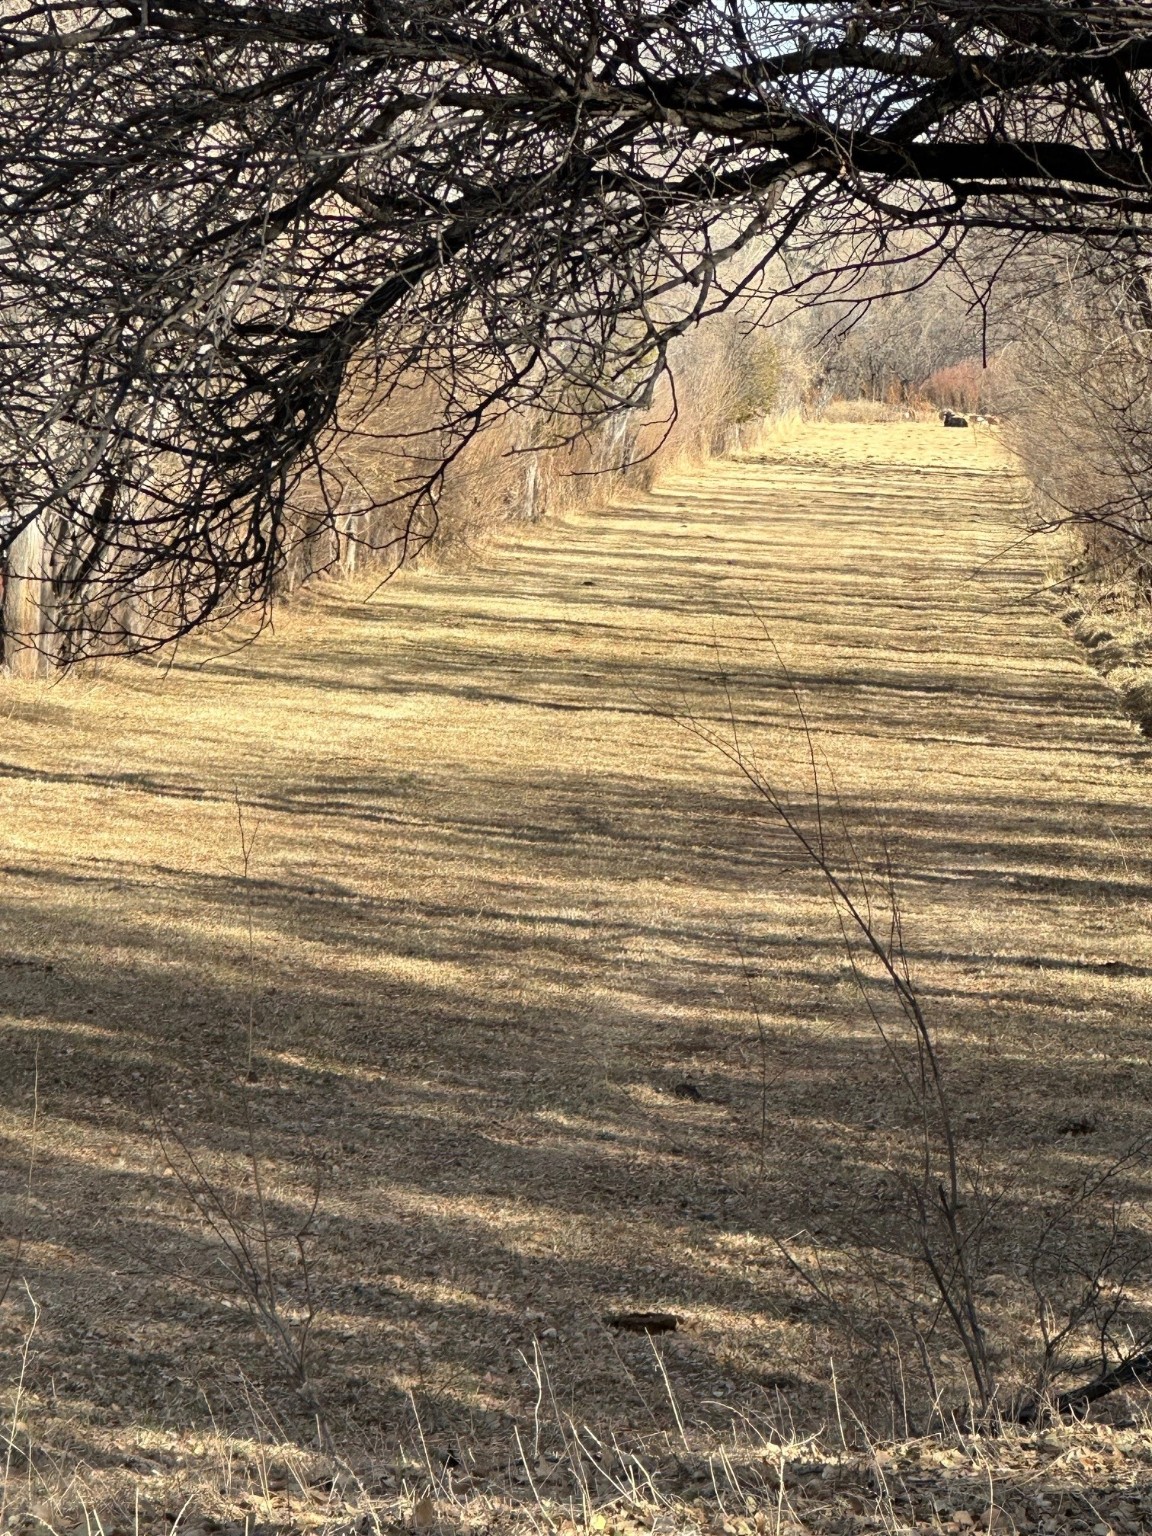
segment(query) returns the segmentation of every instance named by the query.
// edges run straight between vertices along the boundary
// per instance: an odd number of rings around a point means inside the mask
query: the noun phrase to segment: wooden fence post
[[[21,531],[10,546],[5,564],[2,597],[0,601],[0,638],[3,673],[14,677],[33,678],[47,675],[50,665],[46,647],[46,603],[50,603],[47,563],[47,540],[41,519],[35,519]]]

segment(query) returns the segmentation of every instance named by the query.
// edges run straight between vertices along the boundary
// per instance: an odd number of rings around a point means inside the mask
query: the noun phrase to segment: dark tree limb
[[[60,659],[162,645],[207,621],[266,604],[299,528],[335,527],[335,505],[323,490],[325,457],[365,404],[420,389],[439,404],[382,526],[401,553],[431,524],[445,467],[495,413],[540,411],[555,442],[650,400],[674,336],[748,296],[823,295],[834,276],[887,260],[896,231],[944,261],[961,261],[972,234],[1069,240],[1107,260],[1145,261],[1152,227],[1152,16],[1148,5],[1086,0],[772,3],[768,0],[580,0],[152,0],[63,5],[57,0],[0,0],[0,57],[6,92],[0,140],[0,560],[31,521],[45,531]]]

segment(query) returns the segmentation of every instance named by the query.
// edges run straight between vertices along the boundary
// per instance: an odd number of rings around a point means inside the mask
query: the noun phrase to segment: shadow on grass
[[[688,695],[715,709],[715,651],[679,633],[715,616],[744,617],[750,588],[770,625],[788,619],[806,642],[794,679],[817,696],[829,733],[873,750],[940,752],[934,792],[893,772],[875,797],[845,792],[846,819],[895,827],[894,873],[908,910],[908,952],[940,1032],[965,1154],[1004,1188],[981,1262],[1007,1282],[986,1303],[997,1326],[1017,1343],[1032,1327],[1018,1261],[1055,1198],[1151,1127],[1137,1077],[1148,1054],[1147,965],[1126,946],[1147,901],[1145,807],[1135,797],[1084,807],[1082,777],[1124,745],[1090,740],[1108,705],[1092,679],[996,664],[1020,617],[1002,610],[1003,572],[974,578],[979,602],[955,595],[968,563],[938,559],[921,585],[923,490],[902,483],[890,501],[893,562],[860,591],[858,541],[868,507],[830,518],[814,551],[809,507],[783,505],[770,539],[752,492],[710,496],[721,542],[673,526],[684,499],[616,509],[551,550],[520,550],[512,575],[424,576],[374,608],[336,593],[316,604],[333,625],[327,649],[296,632],[206,668],[217,689],[235,688],[235,720],[211,751],[173,735],[155,765],[9,757],[0,772],[11,794],[106,795],[122,817],[230,810],[227,767],[242,735],[245,688],[273,687],[285,722],[245,778],[244,804],[287,852],[241,878],[197,869],[177,841],[150,860],[128,848],[6,853],[0,904],[4,1243],[27,1224],[21,1268],[44,1311],[27,1383],[38,1405],[55,1403],[86,1458],[110,1457],[116,1426],[209,1425],[223,1410],[243,1421],[250,1382],[302,1442],[313,1432],[150,1129],[155,1112],[248,1219],[254,1198],[247,1116],[271,1212],[290,1229],[318,1172],[322,1189],[311,1262],[320,1303],[314,1367],[337,1434],[363,1444],[396,1429],[416,1405],[438,1447],[470,1435],[502,1442],[535,1411],[537,1347],[572,1418],[638,1435],[678,1433],[662,1369],[689,1427],[787,1411],[798,1425],[819,1425],[832,1411],[826,1347],[837,1326],[783,1262],[776,1240],[803,1237],[848,1284],[858,1256],[904,1283],[912,1244],[897,1176],[916,1141],[914,1108],[899,1097],[815,879],[756,801],[700,763],[664,775],[642,760],[583,773],[542,758],[328,761],[323,741],[290,773],[280,754],[305,694],[338,731],[368,699],[537,713],[567,732],[645,715],[645,699]],[[785,684],[769,669],[742,677],[738,725],[771,728],[780,756],[803,755]],[[683,1321],[656,1361],[649,1341],[607,1330],[603,1315],[629,1307],[673,1310]],[[1107,1209],[1085,1212],[1076,1240],[1089,1255],[1112,1235]],[[34,1080],[42,1111],[32,1202],[24,1202]],[[935,505],[936,528],[969,515],[967,483]],[[299,1302],[302,1276],[279,1248],[276,1284]],[[765,1034],[756,1028],[736,938],[748,954]],[[241,1083],[251,1019],[257,1081]],[[1070,785],[1041,771],[1053,743]],[[1142,1166],[1126,1175],[1134,1200],[1150,1194]],[[13,1297],[4,1324],[12,1347],[23,1323]]]

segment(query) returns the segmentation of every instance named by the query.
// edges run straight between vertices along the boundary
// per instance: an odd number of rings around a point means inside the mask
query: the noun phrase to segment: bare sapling
[[[928,1291],[922,1297],[902,1281],[894,1253],[878,1256],[875,1239],[863,1238],[853,1244],[852,1265],[871,1292],[870,1311],[846,1302],[819,1253],[801,1258],[790,1243],[779,1244],[784,1260],[835,1316],[847,1336],[881,1362],[909,1434],[907,1367],[900,1338],[909,1338],[935,1421],[947,1414],[931,1346],[943,1326],[962,1350],[971,1403],[950,1413],[970,1423],[1035,1422],[1046,1413],[1081,1414],[1094,1402],[1130,1384],[1152,1384],[1152,1331],[1135,1297],[1152,1264],[1152,1242],[1129,1215],[1124,1175],[1146,1168],[1150,1138],[1140,1137],[1105,1165],[1094,1165],[1050,1207],[1022,1246],[1015,1234],[1016,1264],[1034,1298],[1039,1349],[1023,1372],[1025,1387],[1010,1397],[1003,1393],[981,1299],[985,1289],[988,1243],[1010,1192],[1010,1175],[993,1188],[978,1161],[960,1154],[952,1094],[935,1029],[914,981],[891,850],[882,828],[877,830],[878,856],[869,856],[819,748],[802,695],[762,619],[754,617],[786,685],[805,745],[807,791],[803,801],[789,799],[768,774],[740,726],[731,680],[717,654],[717,677],[723,703],[716,719],[705,719],[688,709],[658,709],[730,763],[818,875],[831,900],[854,987],[882,1044],[891,1074],[913,1109],[915,1128],[913,1163],[892,1169],[905,1195],[906,1234]],[[735,941],[760,1043],[760,1158],[763,1177],[767,1079],[765,1025],[746,949]],[[1087,1382],[1057,1392],[1058,1381],[1094,1368],[1083,1357],[1086,1342],[1095,1351],[1094,1374]]]
[[[5,1304],[18,1277],[28,1306],[27,1320],[19,1356],[19,1364],[8,1421],[3,1428],[3,1474],[0,1480],[0,1530],[4,1527],[12,1484],[13,1460],[18,1456],[32,1468],[32,1449],[30,1441],[22,1449],[19,1439],[32,1346],[40,1321],[41,1309],[21,1268],[32,1202],[39,1136],[40,1101],[39,1043],[33,1060],[32,1113],[29,1134],[29,1152],[19,1220],[15,1235],[12,1254],[0,1283],[0,1308]]]
[[[247,980],[246,1049],[244,1076],[245,1082],[254,1082],[256,1078],[254,1058],[256,1004],[256,964],[252,877],[252,864],[259,823],[246,821],[243,803],[238,788],[234,791],[240,856],[240,877],[244,900],[247,946],[246,956]]]
[[[686,711],[660,710],[731,764],[775,820],[786,830],[827,889],[858,994],[882,1043],[892,1072],[914,1109],[918,1130],[915,1174],[904,1172],[901,1180],[910,1199],[917,1256],[929,1279],[937,1306],[928,1331],[944,1320],[963,1350],[975,1411],[984,1418],[996,1403],[998,1383],[979,1301],[979,1246],[985,1203],[958,1150],[953,1111],[936,1035],[922,1005],[912,973],[892,861],[885,841],[878,869],[869,869],[828,765],[822,761],[803,698],[766,626],[757,614],[756,620],[788,689],[805,741],[809,794],[807,811],[796,810],[763,769],[753,748],[741,734],[730,679],[721,665],[718,679],[724,703],[718,723]],[[879,1003],[872,982],[877,975],[896,1010],[896,1024]]]
[[[734,946],[739,957],[749,1007],[756,1026],[759,1082],[758,1133],[758,1176],[762,1182],[766,1174],[769,1097],[768,1041],[763,1014],[754,982],[753,970],[746,954],[738,939],[734,937]]]
[[[37,1043],[33,1063],[32,1109],[29,1137],[28,1161],[21,1204],[21,1211],[13,1245],[13,1251],[0,1284],[0,1307],[3,1306],[20,1271],[32,1201],[39,1135],[40,1107],[39,1043]]]
[[[175,1127],[155,1119],[155,1136],[163,1155],[210,1239],[229,1291],[240,1295],[297,1396],[313,1418],[321,1451],[332,1453],[332,1439],[320,1394],[311,1371],[311,1344],[319,1310],[311,1253],[322,1182],[318,1171],[301,1209],[285,1211],[282,1218],[275,1210],[258,1148],[247,1095],[241,1091],[246,1147],[244,1175],[238,1182],[216,1174]],[[218,1290],[220,1282],[199,1281]],[[250,1194],[238,1185],[249,1184]]]
[[[0,1528],[3,1527],[7,1510],[8,1495],[12,1485],[11,1478],[13,1459],[17,1454],[31,1466],[32,1448],[30,1442],[23,1452],[18,1442],[32,1346],[39,1324],[41,1309],[25,1279],[23,1287],[29,1305],[30,1313],[20,1351],[17,1379],[13,1393],[11,1411],[3,1431],[5,1440],[3,1477],[0,1481]]]
[[[250,1084],[256,1081],[255,1056],[256,994],[256,940],[252,883],[253,855],[261,825],[247,814],[238,788],[234,793],[239,849],[239,873],[245,920],[246,1009],[242,1068],[235,1087],[244,1144],[241,1169],[224,1171],[210,1166],[175,1125],[153,1112],[154,1135],[164,1158],[208,1236],[227,1291],[240,1295],[295,1393],[314,1420],[320,1449],[330,1454],[333,1442],[311,1367],[311,1347],[318,1310],[311,1254],[322,1183],[319,1168],[301,1203],[273,1199],[253,1120]],[[183,1275],[201,1286],[220,1291],[220,1279]]]

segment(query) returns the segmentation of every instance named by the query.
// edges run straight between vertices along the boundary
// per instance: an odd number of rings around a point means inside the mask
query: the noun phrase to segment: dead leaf
[[[435,1524],[435,1508],[432,1500],[426,1496],[416,1501],[413,1510],[413,1525],[416,1530],[426,1530]]]

